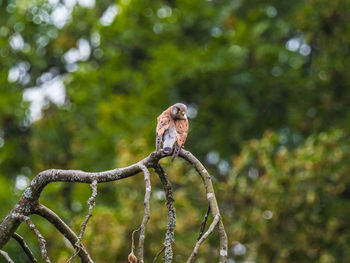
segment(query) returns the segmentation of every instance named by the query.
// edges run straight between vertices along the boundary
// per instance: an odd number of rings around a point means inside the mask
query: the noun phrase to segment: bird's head
[[[179,103],[177,103],[173,105],[171,109],[171,116],[175,119],[179,119],[183,120],[187,119],[186,112],[187,114],[187,106],[185,104]]]

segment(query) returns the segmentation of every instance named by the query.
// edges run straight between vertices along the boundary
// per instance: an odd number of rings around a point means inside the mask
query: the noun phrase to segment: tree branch
[[[135,246],[135,241],[134,243],[135,237],[135,233],[139,232],[141,229],[141,227],[139,227],[139,228],[133,231],[132,234],[132,238],[131,251],[129,255],[128,254],[128,259],[129,263],[137,263],[137,259],[135,255],[134,256]]]
[[[154,168],[159,177],[163,185],[164,190],[166,195],[166,204],[168,211],[168,221],[166,235],[163,249],[165,249],[164,262],[168,263],[172,262],[173,256],[172,246],[172,242],[174,242],[174,232],[176,224],[176,212],[175,208],[173,204],[174,201],[172,191],[172,187],[167,175],[165,171],[161,165],[157,164],[158,165]]]
[[[147,180],[149,180],[149,172],[147,168],[157,168],[159,160],[170,155],[162,151],[158,152],[154,152],[139,162],[124,168],[119,168],[107,171],[93,173],[76,170],[63,170],[53,169],[44,171],[38,174],[27,188],[15,206],[5,218],[0,222],[0,249],[4,246],[15,232],[21,222],[30,220],[28,215],[35,213],[45,218],[53,224],[71,243],[74,248],[76,243],[80,240],[72,230],[52,211],[39,203],[39,198],[41,193],[46,185],[52,182],[72,182],[87,183],[92,184],[95,180],[98,185],[98,183],[114,181],[126,178],[137,174],[142,170],[145,175],[146,186],[145,201],[145,215],[142,223],[144,229],[140,236],[139,243],[139,254],[141,250],[140,262],[143,262],[143,246],[146,224],[149,218],[149,204],[150,186],[148,191]],[[204,184],[210,209],[214,219],[218,217],[218,229],[220,240],[220,263],[227,263],[227,236],[222,221],[210,176],[202,164],[189,152],[181,149],[180,156],[188,162],[193,165],[201,177]],[[168,253],[169,262],[171,262],[172,256],[171,243],[173,240],[173,229],[175,226],[175,210],[171,193],[171,186],[168,179],[166,182],[166,189],[168,213],[169,218],[165,243],[166,256]],[[81,243],[78,254],[83,262],[93,262],[90,256]],[[42,251],[46,252],[44,240],[35,227],[32,231],[36,233]],[[47,256],[46,262],[50,262]],[[42,256],[45,258],[45,252]]]
[[[140,169],[142,170],[144,174],[145,186],[145,195],[144,199],[145,213],[140,228],[140,233],[138,249],[138,257],[137,257],[140,263],[143,263],[144,241],[145,240],[146,228],[147,223],[150,217],[150,206],[149,201],[150,203],[151,186],[150,177],[150,173],[146,166],[142,165],[140,165]]]
[[[199,247],[210,234],[214,229],[215,227],[218,223],[220,219],[220,216],[218,215],[216,215],[213,221],[206,232],[203,235],[197,242],[187,262],[187,263],[191,263],[194,262],[196,256],[198,252]]]
[[[220,214],[215,194],[210,175],[205,168],[197,158],[188,151],[182,149],[180,152],[180,156],[195,167],[196,171],[198,172],[202,179],[203,183],[205,187],[207,200],[209,204],[212,215],[214,218],[219,214],[219,219],[218,228],[220,243],[220,263],[227,263],[227,259],[228,243],[227,236]]]
[[[209,205],[203,221],[201,225],[200,230],[199,237],[198,235],[197,241],[201,238],[204,232],[206,225],[207,221],[210,211],[210,207]]]
[[[46,185],[52,182],[77,182],[90,184],[95,180],[99,183],[120,180],[135,175],[141,171],[140,166],[141,165],[148,167],[154,167],[159,160],[170,155],[163,152],[154,152],[139,162],[124,168],[119,168],[107,171],[94,173],[79,171],[81,170],[64,170],[54,169],[46,170],[40,173],[35,177],[22,195],[19,201],[6,217],[0,222],[0,249],[6,244],[21,223],[20,219],[13,216],[13,214],[29,215],[33,212],[38,202],[38,200],[42,191]]]
[[[153,261],[153,263],[155,263],[157,260],[160,254],[165,250],[165,246],[163,246],[161,250],[157,253]]]
[[[95,199],[97,195],[97,182],[95,179],[90,185],[90,186],[92,190],[92,194],[88,201],[89,211],[87,216],[86,216],[84,221],[81,226],[80,234],[79,234],[77,242],[75,244],[75,251],[72,256],[68,259],[67,263],[70,263],[79,252],[81,248],[81,244],[80,244],[86,228],[88,222],[92,215],[92,211],[95,204]]]
[[[16,233],[15,232],[12,236],[12,238],[16,240],[20,245],[27,256],[29,258],[30,262],[36,263],[37,261],[35,257],[28,246],[23,238],[23,237]]]
[[[35,209],[33,212],[41,216],[46,219],[57,229],[61,232],[64,237],[68,239],[73,247],[74,248],[77,241],[78,241],[78,237],[77,236],[72,230],[58,215],[48,208],[46,206],[39,204]],[[80,249],[78,253],[78,255],[83,263],[93,263],[93,261],[83,245],[81,243],[80,245]]]
[[[17,217],[20,220],[26,222],[26,223],[31,230],[36,236],[38,240],[42,256],[46,263],[51,263],[51,262],[48,256],[46,246],[46,241],[39,231],[35,226],[28,216],[18,214],[13,216]]]
[[[8,263],[14,263],[10,257],[9,257],[8,253],[2,250],[0,250],[0,254],[5,258]]]

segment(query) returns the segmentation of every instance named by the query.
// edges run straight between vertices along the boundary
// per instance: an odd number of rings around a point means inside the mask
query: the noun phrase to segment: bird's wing
[[[171,107],[170,107],[162,113],[157,119],[156,136],[156,150],[159,151],[160,149],[161,143],[163,140],[163,136],[164,132],[168,129],[170,125],[174,125],[174,122],[170,114],[171,110]]]
[[[177,120],[175,126],[176,124],[176,130],[178,134],[177,139],[177,143],[179,147],[183,147],[185,143],[187,136],[189,127],[188,120],[188,119],[184,120]]]
[[[168,129],[170,125],[172,120],[170,115],[169,113],[165,111],[157,118],[157,125],[156,132],[158,136],[162,136],[167,129]]]

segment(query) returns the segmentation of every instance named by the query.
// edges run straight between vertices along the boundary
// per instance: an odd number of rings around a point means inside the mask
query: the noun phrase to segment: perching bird
[[[174,147],[171,162],[179,155],[181,149],[184,145],[188,132],[189,125],[188,124],[188,120],[186,115],[187,109],[186,105],[180,103],[176,103],[163,112],[157,119],[156,138],[156,149],[158,152],[161,148],[162,143],[162,148],[165,153],[171,153]]]

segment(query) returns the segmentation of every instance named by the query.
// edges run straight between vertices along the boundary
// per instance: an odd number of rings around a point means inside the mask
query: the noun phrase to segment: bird
[[[182,103],[176,103],[164,111],[161,115],[157,117],[156,138],[156,148],[157,152],[161,150],[161,144],[164,153],[169,154],[173,151],[172,157],[171,161],[173,162],[175,158],[179,155],[181,149],[184,145],[188,134],[189,125],[186,113],[187,113],[187,106]]]

